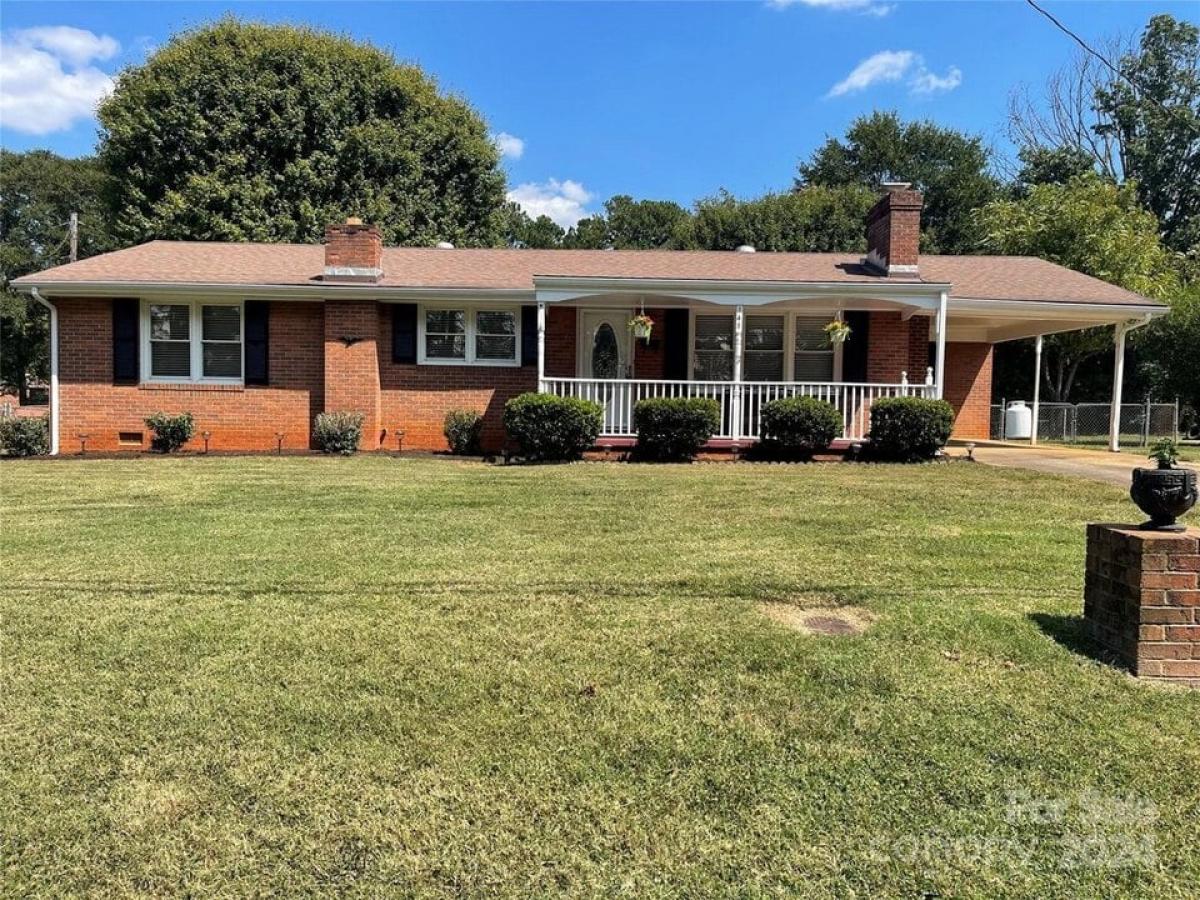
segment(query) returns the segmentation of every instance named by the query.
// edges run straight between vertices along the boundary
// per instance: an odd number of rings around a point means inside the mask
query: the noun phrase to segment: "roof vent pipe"
[[[756,248],[751,245],[743,244],[736,248],[735,252],[742,253],[756,253]]]

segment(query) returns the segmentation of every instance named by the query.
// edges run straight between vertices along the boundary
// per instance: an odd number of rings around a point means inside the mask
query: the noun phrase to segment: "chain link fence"
[[[1106,403],[1090,403],[1070,404],[1041,402],[1039,406],[1037,426],[1038,441],[1098,446],[1104,446],[1108,442],[1111,418],[1111,405]],[[1120,440],[1122,444],[1147,446],[1152,441],[1166,437],[1178,440],[1179,436],[1179,403],[1146,403],[1139,404],[1122,404],[1120,411]],[[1009,401],[1005,400],[1000,404],[992,404],[990,438],[1005,441],[1005,409]],[[1024,401],[1032,411],[1032,401]]]

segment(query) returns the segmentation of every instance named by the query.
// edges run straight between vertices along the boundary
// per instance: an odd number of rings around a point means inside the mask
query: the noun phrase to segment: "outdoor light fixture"
[[[211,431],[206,430],[202,432],[202,436],[204,440],[204,453],[207,455],[209,451],[209,442],[211,435]]]
[[[976,446],[974,442],[968,442],[965,444],[965,448],[967,451],[968,460],[974,462],[974,458],[973,454]]]
[[[401,429],[397,429],[395,433],[397,441],[397,453],[402,453],[402,448],[403,440],[405,432]]]
[[[276,432],[275,434],[277,441],[277,455],[281,455],[282,447],[282,442],[285,436],[283,432]]]
[[[80,433],[78,437],[80,441],[80,455],[85,455],[86,451],[86,441],[90,438],[90,434]]]

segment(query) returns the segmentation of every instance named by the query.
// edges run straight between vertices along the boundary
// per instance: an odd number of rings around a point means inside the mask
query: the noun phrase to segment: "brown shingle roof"
[[[1129,305],[1149,305],[1154,301],[1078,272],[1033,257],[951,256],[925,255],[920,258],[920,278],[882,277],[863,265],[859,256],[851,254],[683,251],[628,251],[384,248],[382,287],[511,289],[532,290],[534,277],[592,277],[669,280],[764,281],[804,283],[885,284],[922,282],[950,284],[952,297]],[[320,245],[183,242],[157,241],[61,266],[15,280],[16,286],[92,282],[119,284],[155,283],[262,284],[288,286],[320,284],[325,249]]]

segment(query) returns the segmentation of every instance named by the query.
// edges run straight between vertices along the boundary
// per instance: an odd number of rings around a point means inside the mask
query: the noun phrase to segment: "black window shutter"
[[[244,383],[254,385],[267,385],[269,381],[269,315],[270,303],[266,301],[246,301],[244,305],[245,367]]]
[[[138,300],[133,298],[119,298],[112,300],[113,382],[117,384],[136,384],[139,380],[139,315],[140,305]]]
[[[664,378],[670,380],[686,380],[688,376],[688,347],[690,318],[688,309],[667,309],[665,313],[663,346],[664,350]]]
[[[537,307],[532,305],[526,305],[521,307],[521,356],[522,366],[535,366],[537,361]]]
[[[394,363],[409,364],[415,364],[417,360],[417,306],[413,304],[392,304],[392,357]]]
[[[867,363],[868,359],[870,313],[866,311],[850,311],[844,313],[843,318],[850,327],[850,336],[843,345],[842,372],[843,381],[863,383],[868,381]]]

